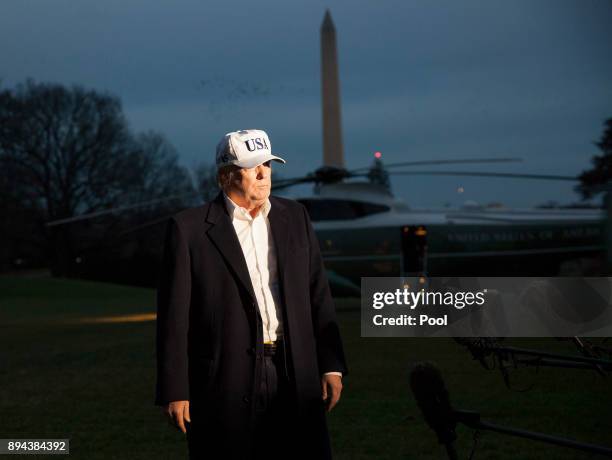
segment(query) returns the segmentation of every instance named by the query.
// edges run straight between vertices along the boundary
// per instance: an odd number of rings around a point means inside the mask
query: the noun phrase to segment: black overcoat
[[[171,218],[167,228],[157,302],[157,373],[156,404],[163,405],[171,401],[190,400],[191,427],[198,435],[193,436],[212,458],[247,458],[252,440],[254,382],[258,382],[263,354],[262,324],[245,259],[222,196],[220,192],[217,198],[199,207],[184,210]],[[288,371],[296,396],[295,418],[286,421],[295,427],[295,449],[287,458],[329,458],[330,451],[321,392],[320,375],[330,371],[347,372],[338,325],[317,239],[304,206],[296,201],[270,196],[271,207],[268,217],[271,229],[271,237],[276,248]]]

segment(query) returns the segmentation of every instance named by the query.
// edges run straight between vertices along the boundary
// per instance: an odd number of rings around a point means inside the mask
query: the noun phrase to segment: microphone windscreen
[[[456,439],[455,429],[456,423],[448,392],[441,374],[435,365],[429,362],[423,362],[415,364],[410,373],[410,386],[417,403],[428,425],[434,430],[441,444],[448,444]]]

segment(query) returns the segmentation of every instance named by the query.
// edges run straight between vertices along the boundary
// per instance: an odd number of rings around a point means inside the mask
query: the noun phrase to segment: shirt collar
[[[250,214],[245,208],[241,207],[234,202],[224,193],[223,194],[227,210],[229,214],[233,219],[248,220],[253,220],[253,218]],[[259,214],[255,217],[258,217],[261,213],[265,217],[267,217],[270,211],[271,207],[271,202],[267,198],[261,209]]]

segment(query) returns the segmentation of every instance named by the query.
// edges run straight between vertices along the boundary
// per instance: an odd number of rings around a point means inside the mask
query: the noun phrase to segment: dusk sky
[[[80,85],[120,96],[125,113],[134,131],[155,130],[163,133],[179,152],[183,165],[190,167],[200,162],[213,163],[215,144],[226,131],[257,127],[269,132],[274,150],[288,161],[277,169],[283,177],[299,176],[321,165],[321,139],[319,29],[325,10],[329,8],[337,28],[345,154],[348,169],[369,165],[374,151],[382,151],[384,162],[447,158],[515,156],[525,158],[525,163],[462,168],[470,170],[576,175],[589,166],[589,157],[600,152],[592,143],[600,138],[604,120],[612,116],[612,0],[490,0],[328,1],[288,2],[284,1],[232,2],[113,0],[9,0],[0,6],[0,76],[3,87],[12,87],[29,77],[38,81]],[[528,206],[552,200],[566,203],[579,200],[570,184],[491,179],[396,176],[392,181],[394,192],[413,206],[459,205],[467,199],[481,202],[500,201],[511,206]],[[455,191],[460,184],[466,190],[461,196]]]

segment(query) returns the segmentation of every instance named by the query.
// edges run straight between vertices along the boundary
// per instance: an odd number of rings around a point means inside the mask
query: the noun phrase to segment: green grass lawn
[[[79,318],[154,312],[155,291],[98,283],[42,278],[35,279],[0,277],[0,438],[71,438],[71,457],[87,459],[127,458],[132,459],[186,458],[186,445],[183,435],[169,426],[153,403],[155,375],[154,322],[110,323],[78,323]],[[359,314],[349,301],[340,301],[339,315],[351,374],[346,378],[342,401],[328,418],[336,459],[437,459],[446,458],[433,433],[425,424],[409,392],[408,377],[410,363],[425,360],[435,361],[442,371],[456,407],[477,410],[489,421],[573,438],[594,443],[612,444],[612,396],[610,380],[591,372],[558,369],[520,370],[513,374],[517,386],[534,385],[530,391],[519,392],[507,390],[498,372],[484,370],[461,348],[448,339],[383,339],[361,338]],[[474,459],[583,459],[596,457],[565,449],[491,433],[482,433]],[[543,348],[559,352],[575,353],[569,344],[550,339],[513,341],[512,345]],[[461,458],[468,458],[472,443],[472,430],[459,428],[457,445]]]

